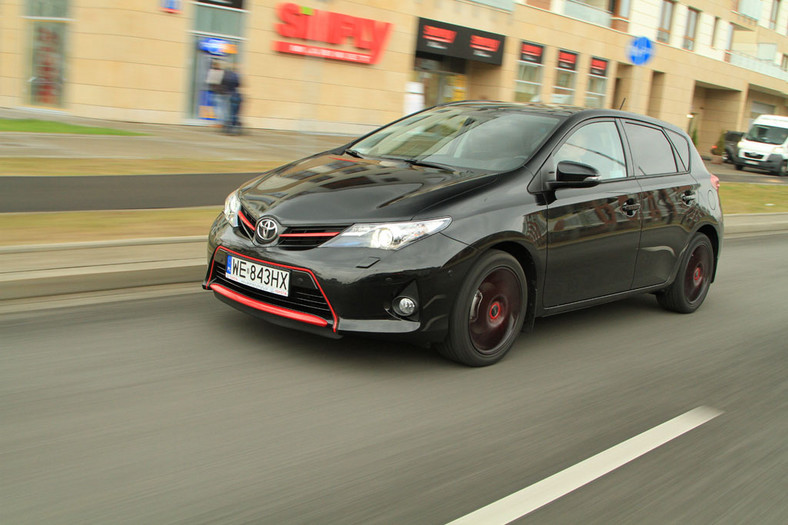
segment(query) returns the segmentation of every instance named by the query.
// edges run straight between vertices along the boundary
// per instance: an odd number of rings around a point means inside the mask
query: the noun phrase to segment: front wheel
[[[735,164],[735,168],[737,171],[741,171],[742,170],[744,166],[741,164]]]
[[[698,233],[692,239],[683,257],[679,271],[672,284],[665,290],[657,295],[658,302],[665,309],[681,313],[691,313],[698,309],[707,295],[714,271],[714,259],[713,250],[710,240],[706,235]]]
[[[788,176],[788,160],[784,160],[781,164],[779,168],[777,169],[776,174],[778,176]]]
[[[477,367],[491,365],[501,360],[514,343],[522,327],[527,307],[527,288],[525,275],[518,261],[506,252],[492,251],[482,256],[466,277],[452,309],[447,337],[438,348],[444,357],[469,366]]]

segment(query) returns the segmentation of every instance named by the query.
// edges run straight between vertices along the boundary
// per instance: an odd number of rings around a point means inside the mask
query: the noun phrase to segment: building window
[[[715,17],[713,25],[711,40],[711,47],[716,49],[717,47],[718,34],[720,25],[720,17]]]
[[[699,16],[699,11],[691,8],[688,11],[686,26],[682,48],[693,51],[695,47],[695,38]]]
[[[780,0],[773,0],[772,2],[770,15],[769,22],[769,28],[772,30],[776,30],[777,22],[778,17],[780,9]]]
[[[669,43],[672,21],[675,4],[674,0],[663,0],[661,9],[659,27],[657,33],[657,40],[660,42]]]
[[[543,74],[543,68],[542,61],[544,50],[544,46],[529,42],[523,41],[521,44],[521,56],[518,65],[518,73],[515,88],[515,100],[519,102],[540,102],[541,98],[540,94],[541,90]]]
[[[66,77],[66,41],[67,37],[69,4],[68,0],[28,0],[25,12],[30,24],[29,62],[30,66],[28,99],[31,104],[52,107],[63,107],[64,82]]]
[[[560,104],[571,105],[574,100],[574,96],[576,76],[577,53],[569,51],[560,50],[558,60],[556,75],[556,81],[553,90],[551,102]]]
[[[607,84],[607,77],[608,61],[600,58],[592,57],[591,62],[586,93],[585,106],[591,108],[603,108],[605,103]]]
[[[788,54],[783,54],[782,56],[781,65],[781,69],[784,71],[788,71]]]

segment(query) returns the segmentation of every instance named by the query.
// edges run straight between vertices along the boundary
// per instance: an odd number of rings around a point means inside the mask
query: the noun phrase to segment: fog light
[[[393,308],[396,314],[405,317],[409,317],[415,313],[418,305],[415,300],[409,297],[405,296],[401,296],[396,298],[393,302]]]

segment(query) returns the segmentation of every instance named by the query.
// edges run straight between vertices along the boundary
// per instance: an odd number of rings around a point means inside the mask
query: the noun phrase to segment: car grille
[[[765,156],[764,155],[755,153],[747,152],[745,152],[744,155],[745,157],[755,159],[761,159]]]
[[[225,277],[226,267],[225,263],[215,260],[209,282],[216,283],[252,299],[276,306],[314,315],[326,320],[329,324],[333,324],[333,314],[325,298],[312,277],[308,272],[297,270],[291,270],[290,283],[290,295],[286,297],[256,289],[228,279]]]
[[[306,250],[318,247],[327,241],[340,233],[349,226],[345,225],[328,226],[323,225],[319,226],[297,226],[285,227],[284,231],[280,234],[278,240],[274,246],[287,250]],[[255,240],[255,230],[256,220],[244,207],[240,213],[238,229],[242,234],[251,240]]]
[[[348,226],[311,226],[287,227],[280,237],[277,247],[292,250],[305,250],[317,247],[321,245],[337,235]]]

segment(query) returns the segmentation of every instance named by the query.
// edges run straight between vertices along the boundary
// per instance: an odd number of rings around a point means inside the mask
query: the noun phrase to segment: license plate
[[[757,161],[751,160],[745,160],[745,163],[752,165],[757,165],[758,163]]]
[[[234,256],[228,255],[226,266],[226,277],[231,280],[260,290],[283,296],[289,296],[289,282],[290,272],[244,259]]]

